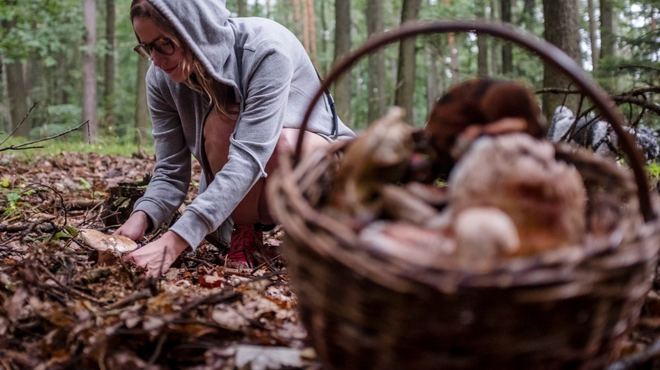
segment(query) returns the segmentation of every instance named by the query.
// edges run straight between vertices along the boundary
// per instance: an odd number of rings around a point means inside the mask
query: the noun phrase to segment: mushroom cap
[[[138,246],[136,242],[124,236],[118,235],[108,235],[93,229],[80,229],[79,234],[84,244],[100,252],[106,252],[108,251],[122,253],[127,253],[136,250]]]
[[[474,143],[469,151],[458,163],[450,175],[450,201],[457,214],[468,208],[477,207],[496,207],[505,212],[513,221],[516,226],[521,243],[521,248],[518,253],[525,255],[556,248],[578,245],[583,242],[586,226],[586,191],[580,174],[573,166],[556,160],[553,145],[546,141],[541,141],[524,134],[514,134],[491,138],[481,138]]]
[[[454,229],[456,237],[457,251],[460,256],[479,259],[495,257],[501,255],[515,254],[518,250],[520,246],[520,241],[516,227],[510,217],[502,211],[493,207],[476,207],[465,210],[458,214],[454,225]]]

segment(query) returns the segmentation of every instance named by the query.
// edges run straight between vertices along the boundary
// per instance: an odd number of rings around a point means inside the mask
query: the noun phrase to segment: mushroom
[[[533,91],[521,83],[510,81],[501,81],[489,79],[473,79],[454,86],[440,99],[433,106],[425,128],[431,134],[431,144],[438,155],[435,166],[439,176],[445,178],[455,164],[456,160],[451,152],[461,134],[470,126],[483,127],[505,118],[519,118],[525,123],[521,125],[508,125],[499,128],[498,132],[504,129],[525,132],[535,137],[543,137],[544,133],[543,127],[544,119]],[[478,135],[500,134],[499,132],[491,133],[486,130]]]
[[[79,229],[79,235],[83,243],[83,244],[99,252],[97,263],[102,264],[113,264],[116,259],[111,256],[113,255],[129,253],[138,248],[138,244],[134,241],[124,236],[118,235],[110,235],[91,229]]]
[[[520,240],[520,247],[514,255],[529,255],[548,250],[582,244],[586,228],[586,191],[580,174],[573,166],[556,160],[554,148],[551,143],[534,139],[526,134],[513,134],[498,137],[484,137],[476,141],[450,174],[450,202],[457,215],[472,207],[496,207],[508,215],[516,226]]]
[[[503,255],[512,255],[518,252],[521,244],[515,224],[507,214],[497,208],[491,207],[474,207],[465,210],[457,215],[454,225],[454,231],[456,236],[457,254],[460,261],[467,264],[474,262],[490,262]]]
[[[414,143],[412,133],[412,128],[403,121],[404,111],[400,108],[393,107],[388,114],[373,124],[363,133],[350,143],[335,175],[328,198],[328,205],[334,210],[365,221],[365,223],[371,222],[381,214],[382,202],[379,193],[380,186],[384,184],[395,184],[401,181],[407,171],[414,149]]]

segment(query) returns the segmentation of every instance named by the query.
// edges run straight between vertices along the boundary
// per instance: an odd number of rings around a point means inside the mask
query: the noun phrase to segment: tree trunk
[[[435,102],[440,96],[440,88],[439,90],[441,74],[438,70],[438,59],[437,46],[433,45],[430,45],[425,48],[426,63],[428,67],[428,75],[426,87],[427,93],[427,110],[430,112]]]
[[[245,0],[237,0],[238,4],[238,17],[247,17],[248,15],[248,10],[247,1]]]
[[[478,56],[478,71],[477,73],[480,78],[487,78],[489,74],[488,69],[488,37],[484,34],[477,34]],[[477,5],[477,17],[480,21],[485,19],[485,4],[484,0],[478,0]]]
[[[543,0],[543,4],[545,32],[545,39],[559,48],[563,50],[566,54],[580,64],[581,60],[577,5],[577,1],[573,0]],[[543,86],[546,88],[568,88],[572,81],[564,74],[546,64],[544,71],[544,82]],[[565,96],[558,94],[543,94],[543,112],[549,122],[554,112],[555,108],[561,104]],[[566,100],[566,105],[575,112],[577,108],[578,95],[570,95]]]
[[[325,33],[328,28],[326,21],[326,4],[327,0],[321,0],[320,16],[321,22],[322,31],[321,44],[322,54],[326,56],[327,46],[327,41],[325,35]],[[323,62],[323,59],[320,67],[322,75],[326,75],[328,68],[327,62]]]
[[[506,75],[512,73],[513,71],[512,48],[512,44],[509,42],[504,42],[502,46],[502,73]],[[507,23],[512,23],[512,5],[511,0],[501,0],[501,18],[502,22]]]
[[[8,102],[10,115],[9,130],[11,133],[20,123],[21,125],[14,134],[15,137],[21,137],[28,138],[31,127],[31,120],[28,118],[21,124],[28,111],[27,103],[28,93],[24,79],[22,63],[16,59],[7,64],[6,59],[3,59],[5,63],[5,73]],[[7,30],[16,26],[15,21],[3,21],[0,26]]]
[[[371,123],[383,116],[385,112],[385,70],[384,55],[382,50],[371,54],[368,58],[368,122]],[[383,29],[383,11],[382,0],[367,0],[365,12],[367,24],[367,29],[369,37],[373,35],[381,33]]]
[[[303,45],[308,55],[311,55],[310,51],[309,28],[309,11],[308,4],[307,0],[302,0],[302,15],[303,41]]]
[[[93,50],[95,46],[96,38],[96,0],[84,0],[84,19],[86,31],[85,45],[86,49],[83,53],[83,121],[89,121],[84,130],[85,135],[90,143],[96,142],[98,135],[98,123],[96,115],[96,74],[95,69],[96,61],[96,57]]]
[[[492,48],[491,57],[491,63],[492,75],[495,76],[499,74],[499,57],[501,54],[500,46],[500,42],[498,38],[493,37],[489,40],[491,40],[491,50]],[[490,16],[491,22],[495,23],[497,19],[496,9],[498,4],[496,0],[490,0]]]
[[[599,53],[598,50],[596,30],[597,24],[595,17],[594,0],[587,0],[589,21],[589,32],[591,48],[592,69],[594,77],[597,73]]]
[[[0,99],[5,107],[8,108],[10,107],[9,95],[7,85],[7,70],[2,53],[0,53],[0,86],[2,87],[2,91],[0,93]],[[11,117],[9,109],[5,109],[6,113],[0,116],[0,131],[8,133],[11,132]]]
[[[405,121],[411,124],[414,122],[414,99],[416,66],[416,37],[411,37],[400,41],[399,56],[399,64],[397,74],[397,80],[395,96],[395,105],[404,108],[406,114]],[[418,19],[421,2],[420,0],[403,0],[402,11],[401,24]]]
[[[342,59],[350,52],[351,44],[351,27],[350,4],[350,0],[335,0],[335,7],[336,26],[335,33],[335,46],[334,61],[337,62]],[[344,73],[341,77],[337,79],[334,89],[334,97],[336,104],[337,114],[344,123],[351,125],[351,73]]]
[[[455,40],[455,34],[450,32],[447,36],[448,42],[448,47],[450,56],[451,66],[452,80],[452,84],[456,84],[460,82],[460,63],[459,63]],[[445,0],[445,4],[448,8],[450,5],[450,0]]]
[[[523,9],[517,24],[524,25],[526,30],[531,30],[534,23],[534,16],[536,5],[536,0],[524,0],[523,5]]]
[[[600,21],[601,43],[601,52],[600,54],[601,58],[611,57],[615,55],[615,42],[613,33],[614,17],[613,15],[612,0],[600,0]]]
[[[308,27],[310,46],[310,53],[311,59],[314,65],[317,66],[316,57],[316,52],[317,54],[316,45],[315,17],[314,2],[313,0],[307,0],[308,6]]]
[[[115,67],[115,56],[114,52],[115,46],[115,0],[106,0],[106,38],[107,48],[105,58],[105,80],[104,101],[105,109],[104,125],[106,129],[114,130],[115,122],[115,85],[114,81]]]
[[[9,101],[11,123],[10,127],[12,132],[20,123],[20,127],[15,132],[13,136],[18,137],[28,138],[31,127],[31,121],[29,117],[25,118],[28,113],[27,98],[28,98],[27,89],[24,79],[23,68],[22,63],[16,61],[6,64],[7,82],[7,89]],[[21,123],[25,119],[25,122]]]
[[[300,7],[299,0],[292,0],[293,13],[294,33],[300,38],[301,29],[300,20]]]
[[[136,105],[135,117],[136,129],[134,140],[137,145],[144,145],[147,141],[148,112],[147,99],[147,95],[146,76],[150,63],[147,59],[139,57],[137,67],[137,82]]]

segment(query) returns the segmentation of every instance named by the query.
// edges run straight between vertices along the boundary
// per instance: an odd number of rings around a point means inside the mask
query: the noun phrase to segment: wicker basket
[[[624,136],[624,148],[633,162],[635,178],[611,162],[558,145],[557,157],[576,166],[584,178],[588,193],[608,194],[590,198],[590,208],[594,210],[596,201],[615,202],[627,210],[621,221],[621,231],[605,241],[588,238],[585,246],[555,250],[532,257],[507,260],[485,273],[457,269],[441,261],[425,264],[395,259],[359,242],[355,231],[316,210],[328,190],[338,156],[344,144],[338,142],[326,151],[317,151],[295,166],[284,158],[279,171],[269,182],[270,209],[286,230],[284,251],[298,298],[302,319],[325,370],[368,369],[600,369],[615,359],[626,331],[637,318],[654,274],[660,239],[639,157],[629,137]],[[575,64],[553,47],[526,38],[505,27],[469,22],[443,22],[408,26],[372,41],[351,55],[331,73],[322,88],[328,85],[344,70],[362,56],[389,42],[414,34],[476,30],[511,40],[537,52],[575,79],[622,135],[620,115],[611,108],[603,92],[586,80]]]

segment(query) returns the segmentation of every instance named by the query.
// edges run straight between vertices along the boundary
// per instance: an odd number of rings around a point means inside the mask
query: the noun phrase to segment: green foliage
[[[0,49],[9,63],[15,60],[26,60],[31,54],[35,54],[42,58],[46,67],[51,67],[57,64],[57,54],[69,48],[71,39],[80,38],[84,32],[81,10],[79,1],[69,0],[27,0],[13,1],[5,0],[0,3]]]
[[[44,147],[40,149],[33,149],[25,151],[16,151],[12,153],[27,163],[31,162],[37,157],[45,155],[66,154],[66,152],[76,152],[85,153],[92,152],[107,155],[121,155],[126,157],[130,157],[134,153],[142,150],[151,155],[155,154],[153,146],[141,147],[126,138],[105,136],[101,138],[96,144],[88,144],[80,140],[75,139],[70,141],[58,140],[48,141],[41,143]],[[27,140],[20,138],[10,138],[3,146],[3,147],[25,143]]]

